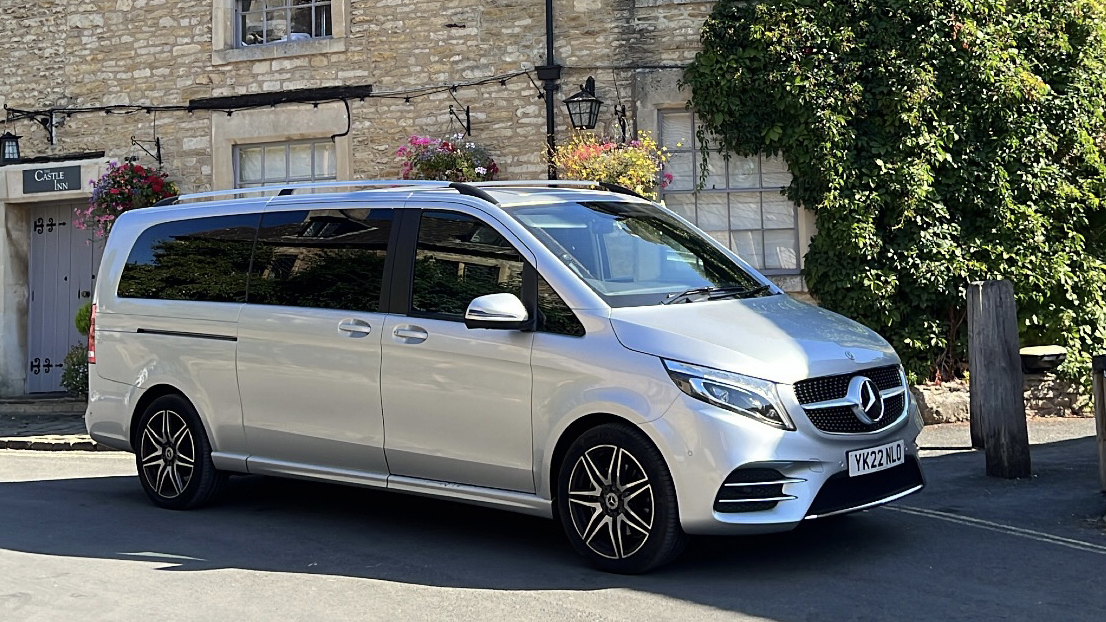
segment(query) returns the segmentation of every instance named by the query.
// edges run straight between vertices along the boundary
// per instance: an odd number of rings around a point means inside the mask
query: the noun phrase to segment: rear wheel
[[[196,411],[189,402],[179,395],[166,395],[153,401],[138,420],[138,436],[135,448],[136,462],[140,481],[146,494],[155,505],[171,509],[191,509],[208,503],[222,487],[228,475],[216,470],[212,462],[210,445]]]
[[[627,574],[644,572],[671,561],[682,551],[687,538],[680,526],[675,492],[670,473],[659,451],[641,432],[627,425],[606,424],[587,431],[572,443],[560,467],[557,496],[558,515],[572,546],[600,570]]]

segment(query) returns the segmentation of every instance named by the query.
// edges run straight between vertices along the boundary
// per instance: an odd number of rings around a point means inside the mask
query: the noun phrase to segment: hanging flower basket
[[[639,132],[637,139],[627,143],[620,143],[608,138],[599,138],[591,132],[580,132],[567,144],[557,147],[552,158],[561,179],[600,181],[619,185],[652,200],[656,200],[658,191],[670,184],[673,178],[670,173],[661,174],[662,167],[668,160],[668,150],[659,146],[647,132]]]
[[[402,179],[423,180],[438,180],[460,182],[492,181],[499,170],[497,164],[490,156],[485,148],[471,141],[464,141],[463,133],[440,139],[415,135],[410,136],[407,142],[396,150],[396,156],[402,159],[401,173]]]
[[[160,200],[177,195],[178,189],[175,183],[167,180],[167,175],[163,170],[147,168],[132,162],[126,162],[121,165],[114,162],[109,162],[107,172],[97,180],[91,180],[92,194],[88,207],[76,209],[73,223],[76,228],[92,230],[97,237],[106,237],[117,217],[125,211],[148,207]]]

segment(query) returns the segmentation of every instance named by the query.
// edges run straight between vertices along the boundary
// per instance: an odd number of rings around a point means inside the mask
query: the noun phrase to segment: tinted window
[[[517,250],[493,228],[473,217],[461,214],[444,212],[424,212],[421,218],[417,248],[411,312],[444,315],[461,319],[472,299],[485,294],[505,292],[513,293],[521,298],[523,259]]]
[[[304,211],[266,213],[262,219],[250,278],[249,303],[338,309],[373,312],[378,311],[385,260],[392,223],[393,212],[389,209],[327,209]]]
[[[174,221],[150,227],[137,238],[121,275],[117,293],[120,297],[225,302],[244,302],[246,293],[247,275],[259,214],[242,214]]]
[[[539,275],[537,292],[539,313],[539,330],[546,332],[575,336],[582,336],[586,333],[583,325],[564,301],[548,283]]]

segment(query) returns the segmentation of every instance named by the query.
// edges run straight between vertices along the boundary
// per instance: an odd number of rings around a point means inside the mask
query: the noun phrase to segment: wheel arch
[[[549,488],[554,514],[557,510],[556,498],[557,480],[563,461],[571,444],[588,430],[607,424],[623,425],[640,431],[640,427],[627,418],[609,413],[593,413],[581,417],[569,424],[558,438],[552,453],[548,471],[546,484]],[[667,468],[671,471],[671,465],[668,464],[663,452],[649,434],[643,432],[644,438],[657,449]]]
[[[183,391],[176,387],[168,384],[158,384],[144,391],[136,403],[130,418],[130,443],[137,453],[139,431],[137,423],[139,419],[151,403],[158,399],[167,395],[177,395],[189,403],[195,409],[195,403],[188,398]],[[201,414],[200,420],[206,435],[210,440],[210,432]]]

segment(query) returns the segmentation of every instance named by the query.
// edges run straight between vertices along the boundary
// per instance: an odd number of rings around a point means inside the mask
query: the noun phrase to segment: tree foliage
[[[963,372],[966,353],[965,288],[973,280],[1003,278],[1015,283],[1023,345],[1056,343],[1069,347],[1068,375],[1074,377],[1087,367],[1089,352],[1102,347],[1106,244],[1104,211],[1106,126],[1106,8],[1101,0],[766,0],[759,2],[721,0],[702,30],[702,49],[684,76],[707,137],[737,155],[782,154],[795,176],[787,195],[816,214],[817,229],[804,265],[809,288],[824,306],[862,321],[891,339],[915,377],[947,377]]]

